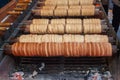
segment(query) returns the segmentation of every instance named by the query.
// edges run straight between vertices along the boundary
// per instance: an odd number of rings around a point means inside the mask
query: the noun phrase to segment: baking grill
[[[15,21],[8,31],[6,33],[4,36],[4,43],[1,48],[0,52],[1,58],[0,56],[1,61],[0,66],[0,74],[2,74],[0,77],[1,80],[11,80],[10,77],[12,76],[11,74],[17,71],[21,71],[24,72],[25,75],[24,76],[25,80],[88,80],[89,76],[93,74],[98,73],[102,74],[103,79],[101,80],[106,80],[104,77],[106,71],[107,71],[111,72],[112,76],[111,78],[112,78],[115,80],[119,80],[119,65],[118,65],[120,60],[119,59],[119,42],[112,27],[108,22],[107,16],[105,15],[105,11],[104,11],[100,2],[99,1],[95,2],[100,4],[100,6],[101,14],[99,15],[86,17],[80,16],[82,17],[70,17],[66,16],[62,17],[58,17],[52,16],[54,17],[49,17],[37,16],[32,13],[32,9],[33,11],[36,7],[36,5],[39,6],[41,6],[41,4],[39,0],[33,0],[33,1],[30,7],[24,13],[24,14],[19,17],[19,20]],[[113,56],[109,57],[65,57],[61,56],[55,57],[16,57],[12,55],[7,55],[5,54],[9,52],[8,47],[15,42],[14,40],[22,34],[30,34],[23,31],[27,21],[32,19],[36,18],[34,19],[41,18],[46,18],[51,19],[55,18],[56,19],[64,18],[82,18],[80,19],[87,18],[99,18],[103,20],[103,24],[105,24],[110,28],[103,33],[101,34],[106,34],[110,37],[113,37],[111,44],[115,46],[115,50],[114,51]],[[30,77],[28,76],[34,72],[35,70],[37,74],[34,76]],[[101,15],[102,13],[102,17]],[[19,23],[20,22],[22,23]]]

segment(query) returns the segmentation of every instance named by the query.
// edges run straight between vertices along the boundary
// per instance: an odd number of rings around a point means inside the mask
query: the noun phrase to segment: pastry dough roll
[[[101,20],[99,19],[91,19],[91,23],[97,24],[101,24]]]
[[[64,5],[59,5],[55,8],[58,9],[66,9],[67,10],[68,9],[68,5],[62,6]]]
[[[83,27],[83,32],[85,33],[89,33],[90,32],[89,28],[89,24],[84,24]]]
[[[12,46],[12,52],[14,55],[15,56],[19,56],[17,48],[18,48],[17,45],[17,43],[14,43]]]
[[[88,25],[89,25],[89,33],[101,33],[102,31],[101,23],[100,19],[84,19],[83,22],[83,26]]]
[[[55,38],[52,40],[55,42],[59,42],[59,43],[63,42],[63,38],[62,35],[53,35],[55,36],[51,38]]]
[[[90,24],[90,19],[83,19],[83,24]]]
[[[79,9],[72,8],[68,9],[68,16],[81,16],[81,10]]]
[[[82,9],[81,14],[82,12],[82,16],[94,16],[95,12],[93,9]]]
[[[81,9],[81,6],[79,5],[70,5],[69,8],[72,9]]]
[[[84,36],[82,35],[74,35],[74,42],[80,42],[84,43]]]
[[[42,9],[46,9],[49,10],[47,9],[54,10],[56,6],[54,5],[45,5],[47,6],[42,6]]]
[[[109,42],[108,36],[106,35],[85,35],[85,42]]]
[[[81,8],[84,9],[91,9],[96,7],[93,5],[82,5]]]
[[[41,13],[39,9],[34,9],[36,10],[32,10],[32,14],[33,13],[36,15],[41,15]]]
[[[84,42],[84,36],[80,35],[63,35],[63,42]]]
[[[66,23],[69,24],[82,24],[82,20],[80,19],[66,19]]]
[[[47,23],[46,25],[44,24],[31,24],[30,27],[30,33],[46,33],[47,31]]]
[[[93,5],[87,5],[83,6],[82,4],[82,16],[91,16],[95,15],[95,6]]]
[[[73,42],[68,42],[60,43],[52,42],[49,42],[45,43],[15,43],[12,45],[12,49],[11,50],[13,55],[16,56],[32,56],[30,57],[35,56],[47,57],[56,56],[61,56],[61,55],[67,57],[78,57],[83,56],[96,57],[111,56],[112,56],[112,45],[109,43],[103,43],[105,42],[101,43],[89,43]],[[59,53],[60,51],[60,54]]]
[[[94,0],[80,0],[80,5],[89,5],[93,4]]]
[[[65,19],[52,19],[50,23],[53,24],[65,24]]]
[[[46,34],[47,35],[43,35],[41,39],[41,42],[52,42],[50,38],[52,38],[50,36]]]
[[[41,9],[40,11],[40,15],[43,16],[53,16],[53,10],[51,9]]]
[[[25,42],[26,40],[25,39],[25,35],[23,35],[19,37],[19,42]]]
[[[48,27],[48,33],[64,33],[64,25],[62,24],[49,24]]]
[[[102,33],[102,26],[101,25],[89,24],[85,24],[83,25],[84,31],[84,33]]]
[[[80,33],[78,34],[82,33],[82,25],[80,24],[66,24],[66,30],[65,28],[67,34],[68,33]]]
[[[48,5],[46,6],[51,5],[55,5],[53,6],[57,5],[57,0],[47,0],[44,2],[45,6]]]
[[[63,16],[67,16],[67,10],[65,9],[55,9],[54,12],[54,16],[59,16],[59,17]]]
[[[73,41],[74,42],[71,36],[73,35],[65,35],[67,34],[63,35],[63,42],[72,42]]]
[[[33,19],[32,22],[32,24],[49,24],[49,19]]]
[[[57,0],[57,5],[68,5],[68,0]]]
[[[19,38],[19,42],[34,42],[41,43],[41,41],[42,35],[21,35]]]
[[[98,25],[94,24],[93,26],[95,26],[96,30],[95,28],[95,33],[102,33],[102,27],[99,23]]]
[[[92,19],[83,19],[83,24],[101,24],[101,20],[99,19],[92,18],[94,19],[90,18]]]
[[[78,0],[69,0],[68,3],[69,1],[69,5],[80,5],[80,1]]]
[[[19,42],[27,42],[28,41],[29,43],[30,39],[28,40],[27,40],[29,36],[31,39],[30,35],[26,36],[27,35],[21,35],[19,38]]]
[[[106,52],[107,51],[106,53],[108,54],[105,56],[112,56],[112,45],[110,43],[108,44],[105,43],[105,47],[107,45],[109,46],[105,48],[107,48]]]
[[[58,35],[43,35],[42,38],[42,42],[62,42],[62,36]]]

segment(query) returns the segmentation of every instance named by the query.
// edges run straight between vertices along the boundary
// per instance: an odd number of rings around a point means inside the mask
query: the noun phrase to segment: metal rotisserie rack
[[[0,60],[1,58],[0,69],[0,74],[2,74],[0,77],[1,80],[14,80],[14,78],[16,78],[15,80],[119,80],[119,46],[119,42],[113,29],[108,20],[100,1],[96,0],[87,0],[89,1],[81,0],[75,0],[77,1],[71,0],[33,0],[31,5],[32,5],[29,10],[24,16],[25,16],[21,22],[22,23],[16,23],[19,25],[13,28],[15,29],[7,40],[4,40],[4,43],[1,48],[1,52]],[[5,38],[6,37],[8,36],[10,31],[5,34]]]

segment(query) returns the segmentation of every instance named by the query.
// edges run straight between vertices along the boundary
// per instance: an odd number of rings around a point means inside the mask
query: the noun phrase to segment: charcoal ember
[[[14,72],[16,73],[12,73],[12,77],[9,78],[12,80],[24,80],[23,75],[24,77],[24,72]]]

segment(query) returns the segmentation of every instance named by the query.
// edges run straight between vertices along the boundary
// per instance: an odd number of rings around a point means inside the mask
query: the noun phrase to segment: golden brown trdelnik
[[[94,0],[74,0],[76,1],[72,0],[45,0],[44,4],[46,5],[44,6],[49,5],[90,5],[94,3]]]
[[[59,33],[57,34],[69,33],[73,34],[76,33],[80,34],[81,33],[86,33],[84,34],[89,33],[102,33],[102,29],[101,20],[99,19],[93,19],[95,18],[91,19],[93,18],[89,19],[82,19],[84,20],[78,19],[70,19],[72,18],[65,19],[61,18],[63,19],[50,19],[52,20],[44,19],[34,19],[32,20],[32,24],[31,24],[26,28],[28,29],[30,33],[34,33],[38,34],[47,33],[54,34]]]
[[[48,6],[43,6],[39,8],[34,9],[33,12],[34,13],[36,14],[34,15],[45,16],[59,16],[57,17],[66,16],[94,16],[95,14],[95,6],[93,5],[46,5]]]
[[[62,35],[55,35],[48,34],[44,35],[22,35],[18,38],[19,40],[19,42],[34,42],[38,43],[47,42],[109,42],[108,36],[106,35],[84,35],[86,36],[82,35],[72,35],[68,34]]]
[[[38,56],[45,57],[58,56],[73,57],[77,57],[86,56],[95,57],[108,56],[112,56],[112,47],[110,43],[86,43],[70,42],[60,43],[50,42],[46,43],[48,42],[44,43],[15,43],[13,44],[11,50],[12,48],[12,54],[15,56]]]

